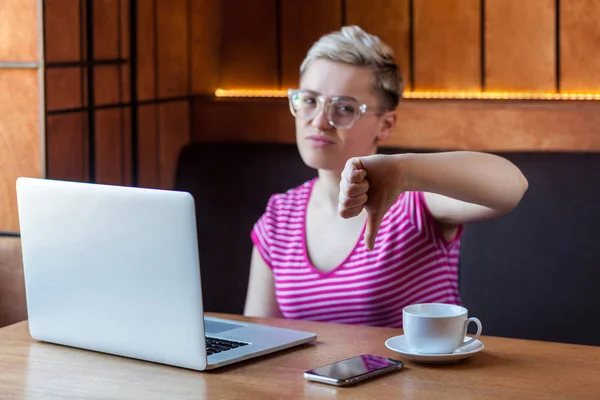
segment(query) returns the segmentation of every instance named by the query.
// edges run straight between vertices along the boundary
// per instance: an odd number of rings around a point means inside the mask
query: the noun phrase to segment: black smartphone
[[[304,372],[304,378],[308,380],[338,386],[342,386],[351,385],[392,371],[401,369],[404,365],[402,361],[371,355],[361,355],[353,357]]]

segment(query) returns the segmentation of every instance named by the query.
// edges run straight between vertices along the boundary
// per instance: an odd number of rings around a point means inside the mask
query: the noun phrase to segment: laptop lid
[[[34,339],[203,371],[206,366],[202,297],[197,242],[194,200],[189,193],[19,177],[16,183],[30,333]]]

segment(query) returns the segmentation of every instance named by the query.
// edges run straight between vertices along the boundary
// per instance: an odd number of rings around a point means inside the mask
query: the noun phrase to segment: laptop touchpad
[[[221,321],[217,321],[210,319],[205,319],[205,332],[211,334],[216,334],[235,329],[242,327],[244,327],[244,325],[233,323]]]

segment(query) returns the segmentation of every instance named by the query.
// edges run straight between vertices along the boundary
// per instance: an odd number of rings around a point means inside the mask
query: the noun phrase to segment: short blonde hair
[[[400,70],[396,63],[392,49],[378,37],[367,33],[358,26],[345,26],[341,30],[324,35],[310,48],[300,68],[301,77],[312,62],[318,59],[325,59],[350,65],[370,67],[374,75],[373,90],[378,96],[385,111],[390,111],[395,109],[399,103],[404,89],[404,81]]]

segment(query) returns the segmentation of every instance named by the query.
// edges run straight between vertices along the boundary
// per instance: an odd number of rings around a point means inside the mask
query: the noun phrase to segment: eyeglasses
[[[304,121],[309,121],[315,118],[320,111],[325,107],[325,114],[330,125],[338,129],[349,129],[364,113],[376,113],[376,111],[368,110],[367,105],[359,103],[356,99],[349,97],[337,97],[327,100],[321,95],[313,91],[300,89],[288,89],[289,108],[293,116]]]

